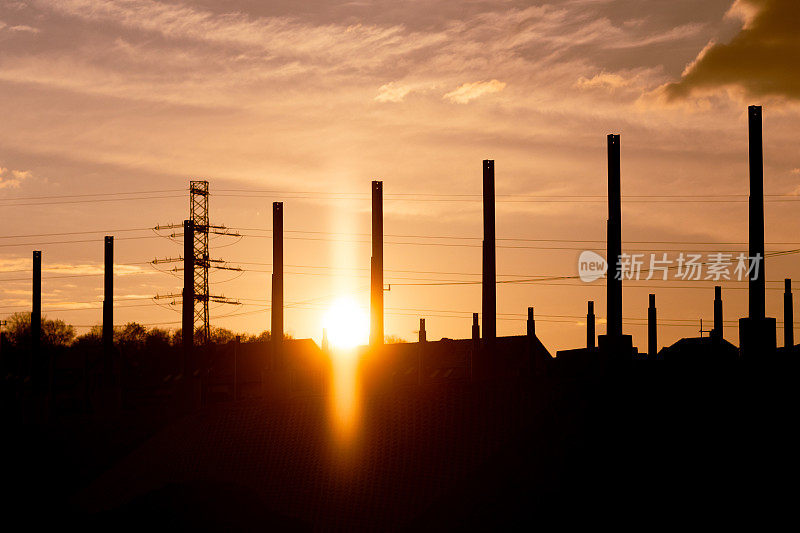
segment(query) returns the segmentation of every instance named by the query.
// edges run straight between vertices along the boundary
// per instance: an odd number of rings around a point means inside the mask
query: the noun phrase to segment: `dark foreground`
[[[774,364],[674,365],[661,361],[638,361],[579,374],[551,369],[546,376],[413,386],[406,384],[365,392],[358,427],[350,444],[341,444],[332,433],[327,399],[319,394],[299,394],[283,400],[257,398],[214,404],[180,418],[132,412],[109,421],[61,421],[47,425],[8,423],[4,429],[4,517],[34,527],[51,524],[103,530],[188,528],[199,530],[330,529],[419,529],[528,528],[552,521],[639,525],[770,525],[794,513],[798,494],[798,364],[788,359]]]

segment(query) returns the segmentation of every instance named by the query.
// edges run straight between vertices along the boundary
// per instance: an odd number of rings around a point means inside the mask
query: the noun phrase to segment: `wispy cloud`
[[[391,82],[383,85],[378,89],[378,93],[374,100],[380,102],[401,102],[405,97],[412,90],[411,87],[397,84],[395,82]]]
[[[42,266],[43,273],[63,275],[76,275],[80,276],[84,275],[91,276],[104,274],[104,265],[100,263],[52,263]],[[10,258],[0,259],[0,273],[16,273],[28,271],[32,268],[32,262],[30,258]],[[126,276],[140,274],[159,274],[158,271],[136,265],[130,265],[116,264],[114,267],[114,276]]]
[[[506,87],[506,83],[493,79],[488,81],[465,83],[454,90],[445,94],[443,98],[455,103],[465,104],[475,99],[487,94],[496,93],[501,91]]]
[[[26,171],[10,169],[0,166],[0,189],[15,188],[19,188],[22,183],[32,177],[32,173],[30,171]]]
[[[612,90],[630,85],[632,80],[615,73],[601,73],[588,78],[582,76],[578,79],[575,85],[580,88],[604,88]]]

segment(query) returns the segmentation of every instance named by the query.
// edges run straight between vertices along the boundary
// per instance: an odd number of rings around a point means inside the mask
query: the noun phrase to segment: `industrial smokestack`
[[[484,228],[483,251],[482,308],[483,330],[484,343],[493,347],[496,337],[496,261],[495,238],[495,177],[493,160],[483,160],[483,223]]]
[[[794,346],[793,322],[793,300],[791,283],[791,279],[787,278],[785,281],[784,306],[784,345],[786,348],[790,348]]]
[[[468,365],[468,372],[471,380],[474,376],[475,358],[476,358],[480,348],[480,336],[479,313],[473,313],[473,320],[471,329],[472,337],[472,343],[473,347]]]
[[[762,117],[762,110],[760,106],[748,106],[749,144],[750,193],[749,200],[749,254],[751,275],[749,281],[749,318],[765,318],[764,230],[763,179]]]
[[[715,286],[714,313],[714,322],[711,334],[712,338],[715,342],[720,342],[723,338],[723,304],[721,296],[721,286]]]
[[[595,325],[594,301],[588,301],[587,318],[587,344],[586,342],[587,349],[591,349],[595,348],[595,337],[596,339]]]
[[[104,289],[103,312],[102,342],[103,346],[103,360],[104,380],[107,385],[110,385],[113,378],[113,262],[114,236],[105,236],[104,241]]]
[[[423,343],[426,342],[426,334],[425,319],[421,317],[420,321],[419,332],[419,343]]]
[[[740,352],[743,358],[758,358],[774,354],[776,347],[776,320],[765,316],[764,208],[763,193],[762,110],[760,106],[748,106],[750,188],[749,205],[749,313],[748,317],[740,319]]]
[[[655,301],[655,294],[649,294],[648,321],[648,357],[654,360],[657,356],[658,347],[657,338],[657,313]]]
[[[322,333],[322,339],[321,344],[322,350],[324,353],[328,353],[330,349],[329,346],[329,342],[327,336],[327,332],[326,328],[323,328]]]
[[[283,254],[283,202],[273,202],[273,267],[271,293],[271,344],[273,348],[273,358],[276,364],[281,352],[280,350],[284,334],[284,319],[283,314],[284,308],[283,301],[284,297],[283,284],[284,261]]]
[[[527,334],[528,338],[532,341],[536,334],[535,332],[534,307],[528,307],[527,316]]]
[[[41,269],[42,251],[33,251],[32,288],[31,336],[31,358],[29,368],[30,375],[33,379],[41,362],[39,359],[41,342],[42,328],[41,295],[42,295],[41,278]]]
[[[620,172],[620,135],[610,134],[607,137],[608,177],[608,209],[607,232],[607,258],[609,266],[607,277],[607,320],[606,335],[615,338],[622,337],[622,285],[620,261],[621,249],[621,195]]]
[[[194,304],[195,300],[194,285],[194,224],[192,220],[184,220],[184,283],[182,301],[182,335],[183,353],[182,372],[185,377],[193,371],[192,366],[194,335]]]
[[[371,269],[371,283],[370,316],[371,320],[370,335],[370,345],[382,345],[384,341],[384,305],[383,282],[383,209],[382,205],[383,195],[382,181],[372,181],[372,246]]]

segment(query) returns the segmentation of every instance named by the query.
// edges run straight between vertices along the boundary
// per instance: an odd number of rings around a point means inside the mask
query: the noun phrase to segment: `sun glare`
[[[367,342],[369,333],[369,327],[367,315],[351,298],[343,297],[335,301],[326,314],[323,320],[324,326],[327,331],[329,341],[334,348],[348,350]]]

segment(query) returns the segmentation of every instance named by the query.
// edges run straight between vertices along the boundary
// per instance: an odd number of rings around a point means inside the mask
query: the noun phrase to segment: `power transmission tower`
[[[190,184],[190,219],[193,223],[194,300],[193,304],[195,336],[203,345],[210,340],[210,325],[209,302],[240,305],[238,301],[227,298],[221,295],[212,295],[209,289],[209,269],[213,269],[241,271],[240,267],[230,266],[223,260],[210,258],[209,234],[214,234],[241,237],[239,233],[230,231],[225,226],[209,224],[209,182],[205,180],[192,180]],[[175,258],[155,259],[150,263],[155,264],[182,262],[185,258]],[[182,228],[182,224],[156,225],[155,231]],[[170,298],[174,300],[181,294],[155,295],[156,299]],[[177,237],[183,234],[173,233],[169,237]],[[176,272],[183,269],[176,266],[172,271]]]
[[[193,254],[195,266],[194,273],[194,292],[195,296],[194,313],[194,322],[196,332],[200,324],[201,338],[202,343],[207,342],[210,329],[209,316],[209,282],[208,273],[210,264],[209,245],[209,212],[208,207],[209,183],[205,180],[190,181],[190,219],[194,224],[194,237]]]

